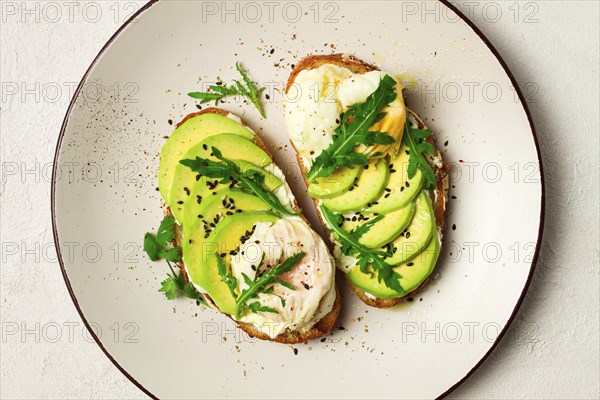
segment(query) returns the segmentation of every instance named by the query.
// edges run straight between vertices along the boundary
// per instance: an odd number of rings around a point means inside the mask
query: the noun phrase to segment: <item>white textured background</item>
[[[527,87],[529,104],[536,125],[544,162],[547,196],[545,233],[537,269],[530,289],[515,323],[492,355],[470,379],[451,395],[456,398],[541,399],[599,399],[599,195],[599,1],[496,2],[504,12],[497,22],[485,2],[457,2],[497,48],[523,88]],[[2,258],[0,294],[2,328],[0,397],[4,399],[21,398],[146,398],[141,392],[121,374],[87,336],[66,289],[54,254],[50,213],[50,174],[56,139],[73,90],[102,45],[143,2],[109,0],[92,2],[2,1],[0,38],[2,95],[1,104],[1,230]],[[62,16],[57,16],[50,3],[57,5]],[[532,12],[530,23],[523,23]],[[101,13],[95,22],[97,8]]]

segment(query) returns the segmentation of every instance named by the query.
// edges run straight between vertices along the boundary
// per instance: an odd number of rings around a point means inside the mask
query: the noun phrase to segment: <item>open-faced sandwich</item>
[[[217,108],[208,108],[185,118],[167,140],[161,152],[159,174],[159,190],[164,200],[165,219],[156,236],[147,233],[144,249],[154,249],[152,259],[164,258],[177,263],[181,270],[172,274],[161,288],[169,297],[171,289],[183,291],[187,296],[218,310],[235,320],[239,327],[254,337],[285,343],[296,343],[324,335],[330,331],[340,311],[340,297],[335,284],[335,267],[326,244],[310,227],[301,213],[282,172],[274,163],[263,141],[235,115]],[[172,239],[176,247],[169,249],[160,247]]]
[[[314,200],[324,226],[329,231],[337,266],[344,273],[361,300],[369,305],[382,308],[395,305],[423,286],[435,267],[440,251],[448,186],[447,169],[429,131],[417,115],[405,107],[400,80],[348,55],[307,56],[296,65],[288,80],[284,105],[286,125],[311,196]]]

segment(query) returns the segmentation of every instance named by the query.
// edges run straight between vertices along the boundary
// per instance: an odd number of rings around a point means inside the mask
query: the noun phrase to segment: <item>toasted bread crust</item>
[[[318,338],[329,333],[333,327],[339,315],[341,308],[341,296],[339,288],[336,283],[336,298],[332,310],[320,320],[309,330],[307,332],[301,333],[297,331],[288,331],[273,338],[259,330],[253,325],[249,323],[237,322],[239,328],[243,330],[251,336],[264,340],[272,341],[285,344],[293,344],[302,343],[312,339]]]
[[[238,327],[254,337],[264,340],[287,344],[296,344],[328,334],[333,327],[339,315],[341,308],[341,297],[339,287],[336,280],[336,298],[332,310],[314,325],[311,329],[304,333],[295,331],[291,332],[289,331],[272,338],[260,331],[252,324],[236,321]],[[178,128],[189,119],[199,115],[210,113],[217,114],[227,117],[234,114],[222,109],[213,107],[209,107],[198,112],[192,113],[186,116],[177,126]],[[265,142],[255,133],[252,141],[273,159],[272,155]],[[181,230],[177,224],[175,227],[175,239],[174,243],[177,247],[181,245]],[[182,261],[177,264],[183,275],[186,283],[190,281]],[[174,216],[168,206],[163,205],[163,209],[165,216]],[[211,296],[205,295],[208,302],[217,310],[218,309],[210,297]],[[308,223],[308,219],[302,214],[299,216]],[[296,208],[299,209],[296,198],[294,199]],[[246,124],[242,121],[242,125],[249,128]]]
[[[292,86],[297,76],[301,71],[317,68],[326,64],[332,64],[346,68],[355,73],[364,73],[378,69],[377,68],[353,57],[352,55],[338,53],[330,55],[309,55],[298,62],[289,77],[286,87],[286,94]],[[449,183],[448,178],[448,165],[443,163],[441,154],[435,145],[435,139],[430,135],[426,140],[434,146],[436,152],[434,159],[443,167],[439,168],[433,161],[431,165],[434,170],[436,178],[436,187],[433,193],[432,199],[437,228],[443,233],[445,226],[445,213]],[[412,296],[426,285],[428,278],[420,284],[418,288],[398,298],[390,299],[382,299],[374,298],[348,282],[353,292],[367,305],[379,308],[389,308]],[[308,170],[294,144],[290,141],[296,153],[296,157],[307,187],[309,183],[305,177]],[[417,114],[407,108],[407,110],[416,120],[420,129],[425,129],[426,125]],[[318,210],[318,215],[323,228],[327,231],[321,214]],[[313,200],[316,208],[318,209],[318,200]]]

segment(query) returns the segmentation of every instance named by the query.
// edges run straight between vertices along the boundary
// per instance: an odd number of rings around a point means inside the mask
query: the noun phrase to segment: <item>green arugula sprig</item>
[[[174,230],[175,219],[171,217],[165,217],[162,221],[156,235],[149,233],[145,233],[143,249],[152,261],[156,261],[161,259],[165,260],[171,272],[161,284],[159,291],[164,293],[167,299],[173,300],[182,294],[186,297],[197,301],[206,307],[210,307],[191,282],[186,283],[183,274],[174,270],[170,262],[181,262],[181,247],[173,247],[167,248],[173,241],[175,237]]]
[[[352,168],[356,165],[363,165],[368,163],[369,159],[367,155],[355,151],[356,147],[362,144],[369,146],[375,144],[390,145],[396,140],[385,132],[368,131],[370,127],[385,117],[386,113],[382,111],[385,106],[396,99],[395,80],[387,74],[381,79],[377,88],[363,103],[355,104],[341,115],[341,125],[335,129],[332,143],[316,157],[306,176],[309,181],[314,182],[320,177],[330,176],[334,171],[343,166]]]
[[[257,272],[253,280],[242,272],[244,281],[248,287],[238,295],[238,281],[226,267],[222,259],[218,254],[214,254],[217,258],[218,272],[224,282],[228,287],[233,296],[236,300],[235,313],[236,320],[240,318],[248,311],[255,313],[260,312],[264,312],[277,313],[277,310],[270,307],[261,305],[258,301],[251,301],[258,298],[259,294],[272,294],[274,289],[274,284],[280,284],[291,290],[297,290],[294,286],[289,283],[279,279],[280,275],[290,271],[306,254],[301,252],[289,257],[284,261],[279,260],[274,266],[268,266],[263,272]],[[264,253],[259,265],[263,265],[264,257]],[[285,301],[281,297],[282,306],[285,307]]]
[[[427,129],[425,130],[411,127],[407,116],[405,123],[404,136],[405,143],[409,148],[409,162],[407,170],[408,177],[409,179],[413,178],[419,169],[425,178],[426,189],[434,189],[436,185],[436,179],[434,171],[430,164],[425,158],[424,154],[434,156],[435,150],[433,146],[425,140],[425,139],[431,135],[431,131]]]
[[[385,216],[379,216],[357,227],[351,231],[347,231],[341,227],[342,220],[342,216],[333,212],[321,204],[320,209],[322,214],[336,236],[341,245],[341,250],[343,254],[357,257],[357,264],[362,272],[366,274],[376,273],[378,282],[383,282],[386,286],[402,295],[406,292],[399,283],[400,275],[394,271],[392,266],[385,262],[385,258],[392,255],[384,251],[371,249],[363,245],[359,242],[360,238],[376,223]],[[368,270],[370,265],[373,271]]]
[[[184,159],[179,162],[188,167],[193,171],[210,178],[220,178],[222,184],[233,182],[243,188],[250,191],[262,200],[275,211],[284,215],[298,215],[288,210],[280,201],[278,197],[264,186],[265,175],[258,170],[255,169],[243,171],[233,162],[223,157],[221,152],[216,148],[212,146],[211,153],[222,162],[216,162],[212,160],[198,157],[194,159]]]
[[[245,97],[252,102],[263,118],[266,118],[264,110],[260,102],[260,97],[265,88],[265,87],[257,88],[248,76],[246,72],[242,69],[239,62],[236,62],[236,68],[242,78],[244,84],[237,80],[233,80],[233,84],[229,86],[224,84],[220,85],[213,85],[209,86],[210,92],[194,92],[188,93],[188,96],[200,100],[201,104],[214,100],[216,105],[218,101],[227,96],[238,95]]]

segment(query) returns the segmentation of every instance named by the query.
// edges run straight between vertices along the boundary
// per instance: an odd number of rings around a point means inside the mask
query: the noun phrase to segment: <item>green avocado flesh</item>
[[[183,227],[183,234],[185,239],[189,239],[197,233],[202,233],[206,234],[207,229],[212,230],[210,223],[217,225],[220,220],[227,216],[244,211],[270,210],[270,207],[255,195],[236,189],[231,189],[227,188],[210,194],[199,203],[193,202],[198,206],[189,209],[184,220]]]
[[[309,184],[308,193],[312,198],[325,199],[336,197],[345,193],[354,185],[363,169],[362,167],[349,168],[347,167],[341,167],[332,174],[332,176],[319,178],[316,183]]]
[[[192,243],[186,238],[187,245],[183,248],[184,262],[191,280],[206,290],[222,312],[232,314],[235,310],[235,300],[218,272],[216,254],[223,255],[225,265],[229,268],[231,256],[230,252],[238,250],[242,243],[241,238],[252,232],[255,225],[260,222],[276,222],[279,218],[274,214],[268,211],[247,211],[227,216],[221,220],[207,238],[203,238],[204,230],[200,229],[194,229]],[[199,234],[203,236],[198,239]]]
[[[407,171],[409,162],[409,151],[407,146],[403,145],[397,155],[390,162],[390,171],[389,180],[382,196],[375,201],[369,208],[368,211],[381,214],[386,213],[402,208],[414,199],[422,189],[422,174],[419,169],[413,177],[409,180]]]
[[[208,178],[203,176],[199,180],[195,182],[190,191],[190,196],[184,201],[183,208],[183,218],[182,216],[184,234],[190,230],[185,222],[193,218],[203,213],[206,208],[206,201],[215,195],[220,195],[220,191],[230,187],[230,183],[222,184],[218,183],[219,179]],[[269,172],[245,161],[233,160],[242,171],[253,170],[258,170],[265,176],[264,185],[268,190],[273,191],[280,187],[282,183],[279,179]],[[181,204],[177,204],[172,208],[173,214],[181,215]]]
[[[323,205],[333,211],[342,213],[359,211],[366,207],[371,202],[378,198],[383,190],[388,180],[389,171],[387,162],[384,158],[367,165],[356,183],[356,185],[343,194],[333,198],[323,200]]]
[[[436,229],[435,217],[429,197],[426,192],[422,192],[415,201],[416,207],[415,214],[410,223],[402,233],[389,245],[393,247],[393,255],[385,260],[389,265],[397,265],[408,261],[420,252],[426,246]]]
[[[207,137],[223,133],[227,133],[239,136],[248,139],[253,139],[253,133],[231,119],[217,114],[203,114],[198,116],[190,118],[175,130],[167,140],[162,148],[158,176],[158,185],[160,193],[167,204],[171,204],[169,196],[173,185],[173,180],[176,168],[181,160],[189,149]]]
[[[370,248],[375,248],[383,246],[396,238],[409,224],[415,212],[415,204],[411,203],[401,209],[383,216],[383,218],[370,227],[366,233],[360,237],[359,242],[364,245]],[[359,217],[354,220],[356,216],[350,217],[350,221],[345,221],[342,227],[346,230],[349,231],[373,219],[377,218],[377,215],[365,213],[358,213]]]
[[[425,279],[430,275],[434,268],[440,253],[440,245],[437,235],[434,235],[425,249],[411,260],[393,268],[400,276],[400,283],[406,294],[418,288]],[[365,274],[361,272],[359,267],[355,266],[347,274],[349,280],[353,285],[374,296],[381,299],[390,299],[402,297],[405,294],[400,294],[386,286],[383,282],[379,283],[375,274]]]
[[[249,140],[236,135],[228,134],[219,134],[207,138],[202,141],[188,150],[182,159],[194,159],[197,157],[219,161],[212,154],[211,147],[219,148],[225,158],[233,160],[242,160],[256,165],[262,167],[271,163],[270,157],[261,149]],[[183,221],[183,205],[188,197],[191,195],[191,189],[195,182],[198,174],[186,166],[180,163],[175,169],[172,187],[170,194],[170,202],[167,203],[171,208],[174,215],[178,222]]]

